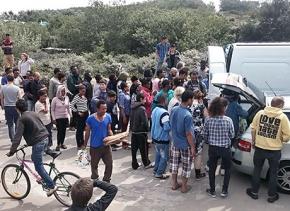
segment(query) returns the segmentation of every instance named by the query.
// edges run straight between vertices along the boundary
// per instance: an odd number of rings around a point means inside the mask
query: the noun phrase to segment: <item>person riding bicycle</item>
[[[16,107],[17,111],[21,114],[21,117],[19,118],[15,136],[12,140],[12,145],[9,152],[6,156],[12,156],[16,152],[19,145],[21,141],[22,136],[23,136],[28,146],[32,146],[32,155],[31,157],[35,167],[35,169],[46,185],[47,190],[48,188],[47,195],[48,197],[52,195],[57,189],[53,181],[48,174],[44,168],[42,158],[44,150],[45,150],[48,143],[48,132],[46,128],[38,116],[35,112],[27,111],[27,104],[25,100],[19,99],[16,103]]]

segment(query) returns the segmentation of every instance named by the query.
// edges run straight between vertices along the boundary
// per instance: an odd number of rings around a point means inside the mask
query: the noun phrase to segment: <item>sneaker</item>
[[[220,174],[222,176],[226,175],[225,174],[225,169],[221,169]]]
[[[211,189],[206,189],[206,191],[210,197],[211,195],[212,198],[216,198],[216,192],[214,191],[209,190]]]
[[[60,146],[57,146],[55,150],[56,151],[60,151]]]
[[[279,194],[277,193],[273,196],[268,196],[270,197],[266,200],[270,203],[273,203],[279,199]]]
[[[252,199],[257,200],[258,198],[258,194],[251,191],[253,190],[250,188],[249,187],[246,191],[247,195],[251,197]]]
[[[134,170],[140,169],[138,168],[142,165],[139,163],[135,163],[137,164],[133,163],[132,164],[133,171]]]
[[[47,197],[49,197],[53,195],[55,191],[58,191],[56,190],[58,189],[56,185],[53,189],[48,189],[47,193]]]
[[[154,164],[153,166],[151,162],[150,164],[149,164],[143,168],[147,169],[154,168]]]
[[[162,180],[168,179],[169,177],[169,175],[163,174],[161,175],[155,175],[155,178]]]
[[[196,176],[196,180],[198,181],[205,177],[206,177],[206,173],[201,173],[197,175]]]
[[[226,198],[228,195],[228,191],[225,191],[223,190],[220,195],[222,198]]]
[[[63,149],[67,149],[67,146],[65,145],[61,145],[62,150]]]

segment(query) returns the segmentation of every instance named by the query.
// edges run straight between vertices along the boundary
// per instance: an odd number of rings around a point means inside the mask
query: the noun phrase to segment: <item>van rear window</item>
[[[241,75],[247,78],[247,80],[253,83],[258,88],[262,91],[271,91],[271,88],[276,91],[285,91],[290,92],[289,80],[290,72],[290,67],[288,63],[251,63],[247,62],[249,63],[243,63],[242,66]],[[265,83],[267,82],[270,86],[270,87]]]

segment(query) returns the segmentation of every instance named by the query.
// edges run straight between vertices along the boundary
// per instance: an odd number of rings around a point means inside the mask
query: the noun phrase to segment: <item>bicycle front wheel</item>
[[[57,189],[54,193],[55,198],[62,204],[68,207],[72,205],[71,194],[71,189],[73,185],[80,177],[77,175],[71,172],[61,172],[63,173],[59,173],[54,179],[55,184],[58,188]]]
[[[31,187],[30,181],[28,176],[26,172],[18,165],[14,164],[10,164],[6,166],[5,166],[3,170],[2,169],[1,178],[3,187],[7,194],[13,198],[16,199],[20,200],[25,198],[29,194]]]

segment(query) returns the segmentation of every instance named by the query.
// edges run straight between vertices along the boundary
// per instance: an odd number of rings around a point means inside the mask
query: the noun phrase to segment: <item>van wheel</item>
[[[278,170],[277,179],[278,190],[282,193],[290,194],[290,161],[283,161],[279,163],[281,164],[280,165]]]

